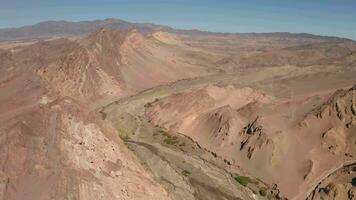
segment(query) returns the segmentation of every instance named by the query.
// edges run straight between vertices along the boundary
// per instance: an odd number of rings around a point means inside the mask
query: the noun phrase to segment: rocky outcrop
[[[50,199],[104,199],[168,199],[167,193],[145,171],[138,161],[123,144],[118,137],[115,130],[98,120],[83,107],[70,98],[64,98],[52,102],[39,104],[26,112],[6,122],[2,121],[0,128],[0,141],[1,145],[0,162],[1,169],[0,178],[0,194],[4,200],[27,199],[45,200]]]
[[[355,113],[356,103],[356,85],[351,88],[347,90],[338,90],[322,105],[313,110],[313,112],[316,117],[321,119],[325,117],[336,117],[341,121],[347,121],[355,117],[356,117],[356,111]]]
[[[356,116],[354,111],[356,102],[356,85],[351,88],[346,90],[338,90],[324,103],[318,107],[313,110],[304,120],[304,124],[308,124],[308,122],[313,120],[314,115],[318,123],[323,125],[326,129],[321,133],[322,144],[324,148],[331,153],[334,154],[340,155],[345,153],[347,149],[347,146],[354,143],[349,139],[353,133],[353,128],[356,124]]]
[[[237,143],[239,139],[237,132],[241,127],[243,123],[243,119],[239,115],[236,110],[235,110],[229,105],[225,105],[200,116],[195,120],[199,122],[196,127],[196,132],[201,131],[205,133],[205,137],[209,139],[211,144],[222,147]]]
[[[240,145],[240,151],[247,149],[247,156],[250,160],[252,158],[253,154],[256,149],[260,149],[266,144],[268,144],[272,142],[272,141],[268,139],[267,135],[265,134],[263,130],[263,126],[259,125],[258,121],[259,117],[257,116],[253,121],[243,128],[244,129],[240,132],[240,136],[242,137]]]

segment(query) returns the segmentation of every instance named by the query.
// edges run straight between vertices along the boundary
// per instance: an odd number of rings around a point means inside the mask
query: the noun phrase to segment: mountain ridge
[[[274,32],[262,33],[249,32],[247,33],[234,33],[212,32],[193,29],[191,30],[177,29],[167,26],[150,23],[146,23],[130,22],[119,19],[111,18],[101,20],[81,21],[76,21],[76,22],[61,20],[53,20],[40,22],[35,24],[18,27],[6,28],[0,28],[0,41],[22,40],[27,39],[34,39],[56,37],[78,36],[87,34],[98,30],[104,28],[123,30],[136,29],[141,32],[148,32],[165,31],[174,33],[194,35],[198,34],[203,35],[230,36],[249,37],[247,38],[260,37],[266,37],[291,39],[292,38],[298,39],[299,38],[315,39],[331,41],[354,41],[351,39],[332,36],[324,36],[307,33]]]

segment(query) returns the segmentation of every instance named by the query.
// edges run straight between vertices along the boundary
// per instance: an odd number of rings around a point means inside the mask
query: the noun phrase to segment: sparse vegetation
[[[159,131],[163,136],[167,137],[171,137],[171,135],[167,133],[167,132],[162,129],[159,130]]]
[[[187,176],[186,177],[191,175],[191,172],[187,170],[183,170],[182,173],[183,176]]]
[[[120,138],[125,142],[130,140],[131,138],[127,135],[120,135]]]
[[[151,104],[153,103],[149,102],[145,104],[144,107],[147,108],[151,107],[153,105]]]
[[[133,135],[133,131],[122,124],[121,123],[117,123],[116,125],[116,129],[121,138],[131,135]]]
[[[102,120],[105,120],[107,116],[107,115],[108,114],[103,111],[98,112],[102,115],[101,116]]]
[[[171,138],[167,138],[163,140],[163,142],[169,145],[174,145],[178,143],[179,141],[175,139]]]
[[[168,133],[165,131],[161,129],[159,131],[165,139],[162,141],[166,144],[171,145],[176,145],[181,141],[179,141],[177,136],[173,136]],[[184,146],[185,144],[186,143],[182,143],[178,146]]]
[[[133,145],[129,143],[125,143],[128,149],[134,152],[135,150],[134,146]]]
[[[167,133],[163,133],[162,135],[167,138],[172,138],[172,136]]]
[[[157,97],[155,100],[151,102],[147,102],[144,106],[146,108],[152,107],[153,103],[157,102],[159,100]]]
[[[266,197],[267,193],[265,189],[260,189],[259,194],[264,197],[265,195]]]
[[[185,142],[183,142],[179,144],[180,147],[185,146]]]
[[[356,184],[356,177],[354,177],[351,182],[352,186],[354,186],[355,188]]]
[[[251,182],[251,179],[248,177],[244,176],[237,176],[233,178],[237,181],[237,182],[243,186],[247,187],[246,186]]]

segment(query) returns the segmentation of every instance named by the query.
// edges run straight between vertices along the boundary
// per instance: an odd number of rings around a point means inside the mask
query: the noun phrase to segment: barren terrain
[[[145,24],[136,30],[131,26],[122,30],[102,29],[89,33],[61,35],[67,38],[47,33],[46,38],[25,40],[19,35],[17,40],[2,42],[0,46],[0,144],[0,199],[172,199],[333,199],[354,199],[354,168],[356,152],[356,43],[346,39],[299,34],[278,33],[270,34],[221,34],[202,32],[174,30]]]

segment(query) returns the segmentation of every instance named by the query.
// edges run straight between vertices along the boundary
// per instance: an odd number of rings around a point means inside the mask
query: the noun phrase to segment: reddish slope
[[[63,96],[70,96],[82,101],[92,102],[103,98],[118,97],[126,96],[158,85],[178,80],[184,78],[199,76],[207,74],[207,69],[198,62],[206,62],[193,58],[186,58],[186,54],[194,51],[180,42],[178,38],[167,33],[147,34],[143,34],[133,30],[124,32],[120,31],[108,30],[103,29],[99,31],[91,34],[87,37],[77,40],[71,40],[61,39],[41,42],[31,45],[9,51],[2,50],[0,53],[1,59],[1,66],[9,68],[19,68],[34,71],[54,88],[57,92]]]
[[[154,124],[161,126],[172,131],[177,131],[190,137],[196,141],[202,146],[221,155],[227,159],[234,160],[238,154],[244,161],[250,159],[254,156],[255,150],[260,149],[267,145],[271,148],[272,143],[263,130],[257,113],[252,115],[247,112],[252,106],[256,108],[270,101],[270,97],[256,90],[249,88],[238,89],[232,86],[223,87],[213,86],[208,86],[200,89],[170,96],[159,101],[146,110],[146,114]]]
[[[284,100],[266,101],[264,96],[258,93],[245,93],[238,98],[231,89],[227,94],[218,90],[227,90],[225,89],[215,89],[216,98],[209,94],[209,88],[204,90],[198,90],[181,94],[177,94],[161,99],[146,110],[146,114],[152,122],[165,128],[183,133],[192,138],[204,147],[240,166],[247,172],[262,179],[271,184],[276,183],[281,190],[282,194],[290,198],[305,199],[310,188],[314,188],[324,174],[348,160],[355,159],[356,151],[354,145],[355,139],[356,109],[356,86],[350,89],[338,91],[323,104],[312,111],[308,110],[308,104],[315,94],[286,101]],[[290,111],[295,108],[295,112]]]
[[[8,51],[0,52],[6,59],[1,59],[0,72],[0,199],[13,200],[81,199],[95,200],[100,199],[169,199],[168,195],[143,168],[136,157],[126,148],[112,127],[99,119],[85,106],[87,101],[100,97],[102,91],[93,90],[105,85],[99,71],[110,70],[110,65],[104,67],[105,60],[100,60],[95,53],[85,48],[76,42],[65,40],[54,41],[37,43],[14,52]],[[88,62],[90,67],[83,68]],[[98,72],[94,67],[99,67]]]

